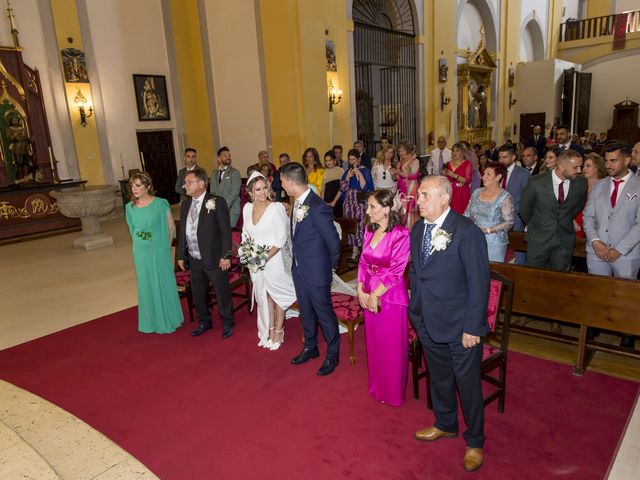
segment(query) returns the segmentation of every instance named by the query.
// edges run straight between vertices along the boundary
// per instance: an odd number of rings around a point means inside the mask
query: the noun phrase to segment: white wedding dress
[[[262,342],[269,338],[269,313],[267,299],[267,293],[285,311],[296,301],[295,290],[292,279],[290,269],[285,267],[283,248],[287,242],[289,235],[289,218],[286,213],[284,206],[278,202],[273,202],[267,208],[255,226],[252,219],[253,203],[247,203],[243,210],[243,222],[242,239],[249,237],[258,245],[276,246],[281,249],[266,264],[264,269],[254,273],[250,273],[253,285],[253,297],[257,306],[257,318],[258,336]]]

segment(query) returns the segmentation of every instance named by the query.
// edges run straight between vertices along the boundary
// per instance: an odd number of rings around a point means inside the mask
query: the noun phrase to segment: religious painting
[[[134,74],[133,77],[138,117],[140,121],[155,121],[170,120],[170,115],[165,76],[145,74]]]
[[[73,48],[64,48],[61,52],[65,81],[69,83],[89,83],[84,52]]]
[[[337,72],[336,53],[335,47],[335,43],[330,40],[326,40],[325,43],[326,52],[327,70],[333,72]]]

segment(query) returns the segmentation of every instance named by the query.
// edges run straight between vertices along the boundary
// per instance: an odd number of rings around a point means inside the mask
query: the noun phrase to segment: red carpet
[[[391,479],[440,479],[471,478],[461,467],[464,444],[462,438],[427,444],[412,439],[413,430],[432,424],[433,417],[424,406],[424,386],[421,401],[410,400],[403,408],[390,408],[368,397],[363,331],[357,332],[357,365],[348,364],[346,338],[342,338],[342,363],[333,375],[321,379],[314,373],[321,363],[318,359],[301,366],[290,366],[289,361],[300,349],[298,320],[288,321],[286,343],[277,353],[256,347],[255,320],[242,311],[234,337],[222,341],[219,324],[201,338],[190,337],[191,324],[170,335],[143,335],[136,332],[136,309],[130,309],[0,352],[0,377],[57,404],[98,429],[142,461],[162,479]],[[605,475],[637,392],[638,384],[590,372],[583,379],[572,376],[570,367],[514,353],[510,357],[506,411],[498,415],[495,403],[486,409],[486,464],[472,478],[499,479],[600,479]]]

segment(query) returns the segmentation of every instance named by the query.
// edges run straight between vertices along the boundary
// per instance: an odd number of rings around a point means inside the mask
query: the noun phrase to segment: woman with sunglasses
[[[395,161],[395,149],[392,144],[387,144],[377,154],[376,159],[372,168],[372,173],[374,184],[376,190],[383,189],[389,190],[395,193],[397,187],[396,182],[396,170],[394,165]]]

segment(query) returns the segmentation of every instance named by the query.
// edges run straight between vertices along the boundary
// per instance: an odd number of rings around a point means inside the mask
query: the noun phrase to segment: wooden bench
[[[578,338],[512,325],[513,329],[539,337],[550,338],[579,346],[573,374],[582,375],[589,360],[588,356],[594,351],[604,351],[640,359],[640,352],[631,349],[604,344],[600,342],[587,340],[587,326],[606,330],[640,336],[640,317],[637,312],[640,295],[640,281],[623,279],[573,272],[563,272],[502,263],[492,263],[490,268],[515,281],[513,312],[524,315],[579,325],[580,329]]]

